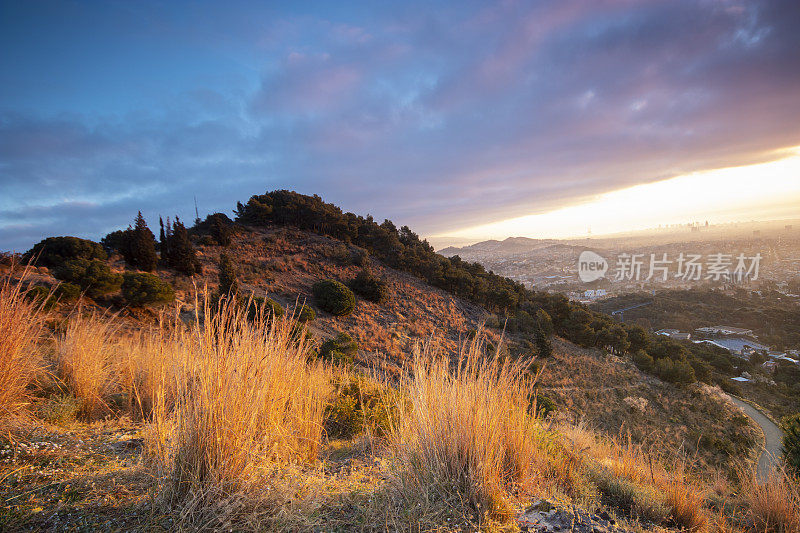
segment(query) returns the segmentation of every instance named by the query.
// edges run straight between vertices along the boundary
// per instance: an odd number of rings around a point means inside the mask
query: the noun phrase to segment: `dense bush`
[[[263,312],[265,320],[270,320],[274,318],[279,318],[283,316],[285,312],[283,307],[279,303],[269,298],[259,297],[248,298],[241,297],[239,300],[240,304],[247,305],[247,315],[249,320],[256,320],[261,312]]]
[[[555,411],[556,407],[555,402],[548,397],[537,393],[531,400],[532,408],[535,404],[535,413],[538,418],[545,419],[551,412]]]
[[[108,256],[100,244],[90,240],[69,236],[63,237],[49,237],[39,242],[22,257],[25,263],[35,259],[37,265],[49,267],[59,267],[69,260],[81,259],[89,261],[96,260],[105,261]]]
[[[160,303],[172,301],[175,295],[172,286],[155,275],[147,273],[126,273],[123,275],[122,290],[122,294],[128,304],[133,305],[143,305],[153,303]]]
[[[346,333],[340,333],[334,338],[324,341],[320,347],[319,352],[319,357],[324,360],[336,364],[351,365],[358,350],[358,344]]]
[[[224,253],[220,255],[219,266],[219,273],[218,277],[219,281],[219,292],[221,295],[234,294],[238,291],[238,284],[236,271],[228,255]]]
[[[122,276],[110,270],[109,266],[105,262],[95,259],[90,261],[85,259],[75,259],[66,261],[54,271],[54,275],[57,279],[78,285],[90,298],[99,298],[106,294],[117,291],[122,283]]]
[[[346,316],[353,312],[355,305],[355,297],[352,291],[340,282],[333,280],[324,280],[314,284],[313,289],[313,293],[316,304],[324,310],[336,316]]]
[[[80,296],[81,292],[81,288],[76,284],[68,282],[62,282],[57,285],[53,291],[58,299],[63,302],[69,302],[77,300]]]
[[[654,371],[659,378],[670,383],[693,383],[696,379],[693,368],[687,361],[681,360],[673,360],[665,358],[655,360]]]
[[[383,280],[379,278],[366,269],[362,269],[356,277],[351,281],[350,286],[355,293],[370,301],[377,303],[382,303],[388,299],[389,295],[389,291],[388,284]]]
[[[654,361],[653,357],[643,350],[639,350],[634,352],[632,357],[633,361],[637,367],[641,370],[645,372],[652,372],[654,368]]]
[[[396,422],[398,414],[396,392],[371,379],[348,373],[337,377],[334,383],[335,394],[333,402],[326,408],[324,421],[326,432],[330,438],[339,438],[348,439],[363,433],[368,430],[374,435],[382,436],[387,433],[391,424]]]
[[[792,470],[795,474],[800,474],[800,413],[787,417],[782,420],[781,427],[784,433],[782,441],[784,458],[788,468]]]
[[[316,316],[314,309],[306,305],[302,305],[299,310],[296,311],[296,320],[301,323],[306,323],[315,320]]]

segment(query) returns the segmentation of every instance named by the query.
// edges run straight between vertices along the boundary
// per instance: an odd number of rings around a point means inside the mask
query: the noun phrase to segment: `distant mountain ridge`
[[[448,257],[465,253],[488,252],[511,253],[522,253],[554,244],[562,244],[561,241],[554,239],[534,239],[523,237],[510,237],[501,241],[497,240],[489,240],[462,247],[448,247],[438,251],[442,255]]]

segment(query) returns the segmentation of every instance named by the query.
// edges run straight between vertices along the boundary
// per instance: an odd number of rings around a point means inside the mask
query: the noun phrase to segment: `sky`
[[[23,251],[45,236],[72,235],[96,239],[131,222],[139,209],[154,227],[160,215],[193,220],[195,197],[201,214],[230,211],[253,195],[280,188],[318,195],[348,211],[406,225],[440,245],[516,235],[548,237],[615,231],[644,225],[706,219],[800,216],[800,56],[800,1],[563,0],[548,2],[236,2],[8,1],[0,0],[0,249]]]

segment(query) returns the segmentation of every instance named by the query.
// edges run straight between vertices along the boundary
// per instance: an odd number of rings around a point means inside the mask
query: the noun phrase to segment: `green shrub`
[[[63,302],[69,302],[77,300],[80,296],[81,292],[81,288],[76,284],[68,282],[63,282],[58,284],[54,290],[54,292],[58,299]]]
[[[800,474],[800,413],[785,417],[782,421],[781,426],[784,433],[782,441],[784,458],[788,468],[792,470],[795,474]]]
[[[555,411],[556,407],[555,402],[548,397],[537,393],[531,400],[531,408],[535,407],[535,413],[538,418],[545,419],[551,412]]]
[[[97,298],[109,293],[117,291],[122,283],[122,276],[112,271],[105,262],[95,259],[90,261],[85,259],[76,259],[66,261],[54,271],[54,276],[59,280],[77,284],[90,298]]]
[[[240,298],[239,301],[241,305],[248,305],[247,310],[247,315],[249,320],[255,320],[263,310],[266,319],[279,318],[284,315],[284,309],[280,304],[269,298],[259,297],[253,297],[251,298]]]
[[[368,430],[374,435],[383,436],[387,433],[391,424],[396,422],[398,415],[396,392],[371,379],[361,376],[347,374],[334,379],[334,401],[326,408],[324,425],[329,438],[339,438],[348,439],[363,433]]]
[[[375,276],[368,269],[362,269],[350,285],[354,292],[366,299],[375,303],[381,303],[387,300],[389,295],[389,291],[388,284],[383,280]]]
[[[319,357],[326,361],[336,364],[341,364],[348,365],[352,364],[358,349],[357,343],[346,333],[340,333],[335,338],[324,341],[320,347],[319,352]]]
[[[69,394],[57,394],[47,399],[47,401],[38,406],[37,413],[40,417],[48,422],[55,424],[65,424],[75,421],[81,408],[81,402],[73,396]]]
[[[346,316],[353,312],[355,305],[355,297],[352,291],[340,282],[333,280],[324,280],[314,284],[313,289],[313,294],[316,302],[319,307],[335,316]]]
[[[69,260],[83,259],[89,261],[97,259],[104,262],[107,258],[107,254],[99,243],[90,240],[69,236],[62,237],[50,237],[43,240],[38,243],[24,255],[23,262],[28,262],[36,259],[36,264],[52,268],[61,266]]]
[[[641,370],[645,372],[651,372],[654,367],[654,360],[648,353],[643,350],[638,350],[633,354],[632,358],[635,365]]]
[[[224,253],[220,255],[219,266],[219,273],[218,277],[219,281],[219,291],[221,295],[234,294],[238,291],[238,284],[236,270],[232,262],[227,254]]]
[[[126,301],[130,305],[142,305],[154,303],[160,303],[172,301],[175,295],[172,286],[155,275],[147,273],[126,273],[123,275],[122,290],[122,294]]]
[[[672,383],[694,383],[696,379],[693,368],[688,362],[680,360],[671,360],[667,358],[656,359],[654,370],[655,374],[662,380]]]
[[[298,312],[296,310],[296,320],[301,323],[306,323],[315,320],[316,316],[314,309],[306,305],[302,305]]]
[[[51,294],[50,288],[44,286],[38,285],[30,286],[25,293],[26,298],[33,301],[41,302],[49,298]]]

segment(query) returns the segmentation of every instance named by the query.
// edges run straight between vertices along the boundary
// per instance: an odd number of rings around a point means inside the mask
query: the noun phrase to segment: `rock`
[[[545,500],[538,500],[528,507],[522,515],[518,517],[519,528],[523,531],[542,533],[554,533],[570,531],[572,533],[632,533],[616,526],[616,522],[608,512],[602,509],[597,509],[594,514],[584,509],[580,509],[573,506],[566,508],[559,508]]]

